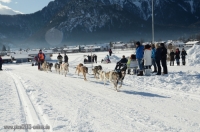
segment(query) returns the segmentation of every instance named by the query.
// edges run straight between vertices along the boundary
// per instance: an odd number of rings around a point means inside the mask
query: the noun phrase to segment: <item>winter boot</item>
[[[143,76],[143,71],[139,71],[139,75],[138,73],[137,76]]]

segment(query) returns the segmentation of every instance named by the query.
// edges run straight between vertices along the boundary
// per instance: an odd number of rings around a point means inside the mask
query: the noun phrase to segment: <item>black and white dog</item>
[[[58,72],[59,72],[60,75],[60,65],[61,64],[57,63],[53,66],[55,67],[55,71]]]
[[[94,77],[97,78],[98,78],[97,73],[99,76],[101,69],[102,71],[102,66],[100,65],[96,66],[92,69],[92,70],[94,74]]]
[[[117,71],[113,72],[111,76],[112,76],[111,79],[112,77],[112,81],[117,92],[119,87],[120,89],[122,86],[122,84],[126,74],[127,66],[125,65],[124,64],[123,68]],[[117,88],[117,86],[120,81],[121,85]]]

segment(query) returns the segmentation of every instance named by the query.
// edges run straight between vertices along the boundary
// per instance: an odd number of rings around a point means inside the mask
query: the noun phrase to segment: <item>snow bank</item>
[[[187,49],[188,65],[191,66],[200,66],[200,46],[198,45],[194,45],[193,47],[188,50]]]
[[[122,59],[118,57],[119,56],[113,55],[111,56],[110,57],[111,63],[116,63]]]

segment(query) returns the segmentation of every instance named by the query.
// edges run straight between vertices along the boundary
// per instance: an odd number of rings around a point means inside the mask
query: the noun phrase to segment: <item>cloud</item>
[[[5,6],[1,4],[0,5],[0,14],[7,15],[11,15],[22,14],[24,14],[18,11],[16,11],[12,9],[9,7]]]
[[[0,2],[9,3],[12,1],[10,0],[0,0]]]

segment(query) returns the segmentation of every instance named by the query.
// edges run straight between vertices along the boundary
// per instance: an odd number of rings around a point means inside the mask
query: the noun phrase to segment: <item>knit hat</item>
[[[140,42],[138,42],[140,41],[136,42],[136,45],[140,46]]]
[[[164,43],[161,43],[160,46],[163,47],[164,47]]]
[[[145,44],[145,49],[147,49],[151,48],[151,47],[148,43],[146,46]]]

